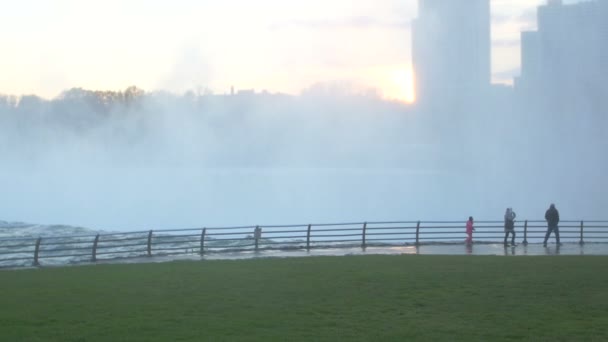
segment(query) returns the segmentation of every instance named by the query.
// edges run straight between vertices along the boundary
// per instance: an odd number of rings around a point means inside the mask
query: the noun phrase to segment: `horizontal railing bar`
[[[162,253],[158,254],[159,257],[163,257],[180,256],[189,256],[200,255],[200,252],[186,253],[188,254],[184,253],[169,251],[163,251]]]
[[[361,226],[365,223],[363,222],[357,222],[353,223],[335,223],[317,224],[311,224],[312,227],[318,227],[335,226],[354,226],[356,225]]]
[[[0,252],[0,255],[11,255],[23,253],[24,254],[30,254],[34,252],[34,250],[23,250],[19,251],[16,251]]]
[[[207,241],[205,245],[207,247],[211,247],[215,245],[225,245],[225,243],[220,243],[223,242],[227,242],[234,241],[245,242],[253,244],[255,244],[255,240],[253,239],[216,239],[218,240]]]
[[[361,231],[363,230],[362,227],[354,227],[352,228],[341,228],[323,229],[311,229],[311,232],[317,232],[315,233],[324,232],[331,232],[350,231]]]
[[[7,237],[3,238],[0,238],[0,242],[4,242],[20,241],[26,241],[30,240],[35,242],[38,238],[39,237]]]
[[[249,240],[253,240],[255,239],[251,237],[249,238],[242,237],[244,238],[215,238],[207,240],[206,239],[206,243],[212,243],[218,241],[232,241]]]
[[[71,257],[82,257],[89,256],[90,258],[91,254],[89,253],[84,253],[82,254],[74,254],[56,255],[40,255],[39,258],[40,259],[56,258]]]
[[[92,233],[91,234],[75,235],[62,235],[44,236],[40,236],[40,238],[44,241],[60,239],[85,238],[90,238],[94,239],[96,235],[97,234]]]
[[[422,226],[422,224],[432,224],[434,225],[439,224],[459,224],[466,223],[466,221],[420,221]],[[476,221],[482,223],[484,222],[487,223],[499,223],[503,221]]]
[[[486,238],[486,239],[489,238],[495,239],[499,238],[502,239],[504,236],[504,234],[498,235],[485,235],[475,234],[474,237],[474,241],[475,239]],[[463,234],[462,238],[464,239],[465,237]],[[520,237],[518,234],[517,238],[519,239]],[[460,238],[460,235],[459,237],[456,238]]]
[[[494,231],[478,230],[476,229],[474,233],[474,235],[486,233],[489,234],[500,234],[504,235],[505,232],[503,231]],[[515,229],[516,233],[520,231]],[[463,234],[466,232],[462,231]],[[422,232],[420,233],[424,233],[426,232]],[[527,232],[530,233],[530,231]],[[460,233],[459,231],[458,233]]]
[[[0,251],[0,255],[3,254],[8,254],[27,253],[31,253],[35,250],[35,246],[29,246],[30,248],[25,249],[27,248],[17,250],[17,249],[14,250]]]
[[[183,250],[186,248],[182,247],[165,247],[163,248],[158,248],[153,251],[155,252],[171,250]],[[192,250],[196,251],[200,251],[200,245],[199,245],[195,247],[197,248],[189,248]]]
[[[257,227],[255,226],[235,226],[233,227],[206,227],[207,231],[212,230],[227,230],[244,229],[253,229]]]
[[[335,243],[354,242],[361,242],[361,239],[345,239],[341,240],[324,240],[312,241],[311,239],[311,244],[315,244],[319,245],[331,243]],[[340,246],[335,246],[338,247]]]
[[[99,233],[100,237],[111,236],[131,235],[140,234],[145,234],[149,233],[149,230],[140,230],[142,231],[137,231],[119,232],[115,232]]]
[[[560,235],[566,234],[570,234],[579,235],[580,237],[580,232],[562,232],[560,229]],[[542,235],[546,234],[546,231],[541,231],[537,232],[533,232],[532,234],[534,235],[535,234]],[[531,235],[530,231],[529,233],[528,231],[528,235]],[[587,235],[586,233],[585,236]]]
[[[415,230],[414,232],[373,232],[375,233],[366,232],[366,236],[372,236],[391,235],[416,235],[416,234]]]
[[[154,241],[152,242],[152,246],[162,245],[173,244],[189,244],[187,243],[194,244],[199,244],[200,246],[200,239],[196,240],[186,240],[166,241]]]
[[[529,229],[530,227],[535,228],[546,228],[548,227],[547,223],[542,223],[544,224],[528,224]]]
[[[305,235],[295,235],[277,236],[271,236],[273,237],[266,236],[264,233],[264,238],[267,239],[306,239],[307,236]]]
[[[301,239],[283,240],[270,240],[262,242],[265,244],[271,244],[275,243],[279,244],[290,243],[306,243],[306,239],[304,238],[305,239]],[[260,243],[262,243],[261,241]]]
[[[187,237],[191,237],[200,238],[201,235],[200,232],[197,234],[179,235],[153,235],[152,238],[153,240],[168,239],[180,238]]]
[[[325,235],[312,235],[311,233],[311,240],[315,238],[319,238],[334,237],[347,237],[362,236],[361,232],[357,234],[343,234]],[[322,241],[324,240],[319,240]]]
[[[369,226],[371,225],[390,224],[416,224],[419,222],[417,221],[376,221],[374,222],[367,222],[368,227]]]
[[[371,222],[366,222],[370,226],[381,224],[415,224],[419,222],[423,225],[428,224],[464,224],[464,220],[458,221],[450,220],[452,221],[395,221]],[[109,236],[116,236],[134,234],[144,234],[149,232],[149,230],[143,230],[139,231],[119,232],[99,232],[100,237]],[[202,227],[196,227],[192,228],[168,229],[156,229],[155,232],[166,232],[195,231],[202,230]],[[352,225],[362,225],[363,222],[339,223],[313,224],[311,226],[329,226]],[[273,228],[290,227],[305,227],[309,224],[298,224],[296,225],[259,225],[259,227]],[[208,227],[205,229],[236,229],[255,228],[256,226],[250,225],[248,226],[220,227]],[[608,220],[583,220],[584,223],[599,224],[604,223],[607,225],[602,225],[597,227],[608,227]],[[19,237],[17,238],[2,238],[0,241],[7,240],[34,240],[37,238],[27,237]],[[490,221],[484,220],[482,221],[476,221],[477,225],[482,224],[500,224],[504,221]],[[95,237],[97,234],[89,233],[90,234],[70,235],[66,237]],[[578,224],[582,220],[561,220],[560,223],[569,223]],[[541,223],[545,224],[546,221],[540,220],[527,220],[528,224]],[[64,238],[67,236],[48,236],[43,239],[53,239]],[[515,222],[518,226],[523,224],[523,220],[519,220]]]
[[[0,245],[0,249],[9,248],[20,248],[31,247],[35,247],[36,243],[35,243],[36,241],[35,240],[33,244],[27,244],[9,245]]]
[[[69,245],[88,244],[92,244],[94,240],[82,241],[68,241],[50,242],[46,241],[48,240],[42,239],[41,242],[40,246],[52,246]]]
[[[271,242],[266,242],[262,245],[277,245],[294,244],[299,244],[306,245],[306,241],[275,241]]]
[[[386,238],[370,238],[366,239],[366,243],[370,241],[410,241],[415,241],[415,238],[401,238],[393,237],[390,237]]]
[[[148,236],[139,236],[141,237],[136,237],[120,239],[101,239],[101,237],[98,241],[98,243],[118,242],[126,241],[143,240],[147,241]]]
[[[116,245],[110,246],[106,245],[98,244],[97,248],[98,250],[100,249],[117,248],[134,247],[138,246],[142,246],[147,247],[147,243],[136,243],[132,244]]]
[[[285,228],[295,228],[306,227],[309,225],[307,224],[296,224],[294,225],[260,225],[259,227],[264,229]]]
[[[421,225],[420,228],[420,230],[427,230],[432,229],[430,230],[437,229],[462,229],[465,227],[461,225],[455,226],[425,226]]]
[[[219,249],[211,250],[205,249],[205,253],[210,254],[216,254],[228,253],[241,252],[254,253],[256,249],[250,248],[221,248],[223,249]]]
[[[205,250],[210,249],[224,249],[228,248],[247,247],[254,247],[255,245],[255,243],[250,243],[246,244],[239,244],[238,246],[224,245],[206,246],[205,245]]]
[[[432,232],[426,231],[422,231],[422,229],[421,228],[420,235],[431,235],[448,234],[462,234],[462,232],[446,231],[430,231]]]
[[[205,228],[184,228],[180,229],[154,229],[153,232],[156,233],[161,233],[176,232],[199,231],[197,232],[203,231],[201,230]]]
[[[159,250],[161,250],[167,248],[200,248],[200,243],[192,243],[192,244],[172,245],[166,245],[152,246],[153,252]]]
[[[137,253],[142,253],[143,255],[147,255],[147,249],[136,249],[134,250],[121,251],[117,251],[99,252],[95,254],[98,255],[112,255],[116,254]]]
[[[404,227],[372,227],[368,226],[367,225],[366,230],[370,231],[371,230],[414,230],[418,227],[414,226]]]
[[[28,260],[32,260],[34,259],[32,255],[31,257],[22,257],[12,258],[0,259],[0,263],[10,261],[15,261]],[[5,267],[1,265],[0,265],[0,267]]]
[[[305,233],[308,231],[306,230],[285,231],[269,231],[263,230],[263,234],[266,235],[271,234],[275,234],[292,233]]]
[[[39,251],[42,252],[55,252],[55,251],[59,252],[77,250],[92,250],[92,246],[86,247],[82,247],[62,248],[56,248],[58,249],[46,248],[50,245],[41,245]]]
[[[208,233],[208,232],[204,235],[209,236],[225,236],[244,235],[252,235],[253,233],[253,231],[249,232],[241,232],[223,233]]]

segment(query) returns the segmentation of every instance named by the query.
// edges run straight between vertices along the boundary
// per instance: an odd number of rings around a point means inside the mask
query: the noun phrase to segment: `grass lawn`
[[[580,256],[520,257],[470,256],[410,256],[362,256],[186,262],[156,264],[102,265],[10,271],[0,271],[0,341],[320,341],[454,341],[490,341],[513,340],[548,341],[608,341],[608,257]]]

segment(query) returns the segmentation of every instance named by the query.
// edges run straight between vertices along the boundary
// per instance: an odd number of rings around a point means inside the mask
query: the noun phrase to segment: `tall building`
[[[487,91],[490,85],[491,63],[490,26],[490,0],[419,0],[419,16],[413,23],[413,44],[412,48],[415,77],[417,100],[421,105],[446,104],[462,101],[472,100]]]
[[[549,0],[547,4],[539,7],[537,13],[538,31],[522,32],[522,49],[521,54],[522,64],[521,77],[515,81],[518,92],[538,101],[544,106],[557,110],[577,110],[597,112],[605,108],[608,91],[606,76],[608,72],[608,0],[596,0],[566,5],[560,0]]]

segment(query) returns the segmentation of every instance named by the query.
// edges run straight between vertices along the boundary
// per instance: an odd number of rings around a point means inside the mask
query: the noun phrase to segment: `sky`
[[[189,90],[200,91],[206,88],[216,93],[227,93],[232,85],[237,89],[252,89],[295,94],[319,82],[347,81],[375,88],[386,98],[412,101],[411,42],[410,22],[417,14],[417,0],[309,0],[302,2],[271,0],[233,0],[221,1],[199,0],[0,0],[0,93],[13,95],[34,94],[51,99],[72,86],[100,90],[121,90],[133,84],[148,91],[165,90],[179,93]],[[519,31],[535,29],[535,8],[545,0],[492,0],[493,82],[510,84],[519,71]]]

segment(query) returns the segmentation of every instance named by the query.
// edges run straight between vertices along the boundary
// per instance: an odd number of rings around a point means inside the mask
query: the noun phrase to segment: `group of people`
[[[547,242],[552,232],[554,233],[557,245],[561,245],[560,240],[558,224],[559,224],[559,213],[554,204],[551,204],[545,215],[545,219],[547,222],[547,231],[544,239],[543,246],[547,247]],[[515,222],[516,214],[512,208],[507,208],[504,217],[504,229],[505,233],[504,240],[504,246],[509,246],[508,241],[509,236],[511,236],[511,246],[516,246],[515,240],[516,236],[515,227]],[[471,244],[473,240],[472,235],[475,230],[473,217],[470,217],[466,224],[466,230],[467,236],[466,243]]]

